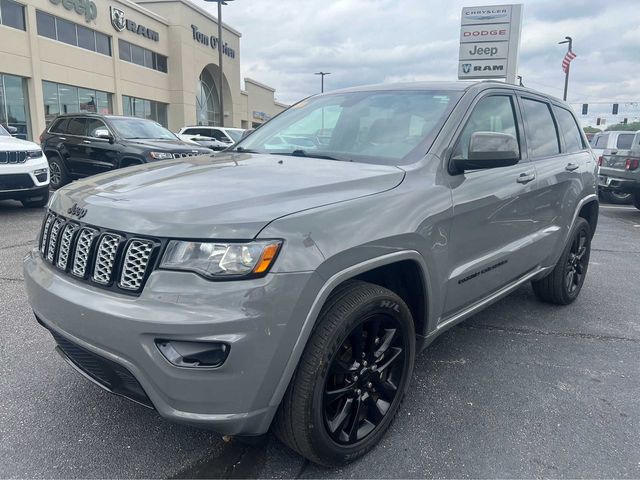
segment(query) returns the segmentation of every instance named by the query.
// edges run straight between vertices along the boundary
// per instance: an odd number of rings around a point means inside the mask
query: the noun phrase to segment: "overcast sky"
[[[320,91],[320,78],[312,74],[321,70],[331,72],[325,79],[325,90],[368,84],[424,80],[456,80],[460,15],[462,6],[482,6],[493,2],[441,0],[237,0],[224,7],[223,20],[243,33],[240,50],[242,74],[277,88],[276,99],[289,104]],[[567,35],[572,36],[577,57],[572,64],[568,101],[640,100],[640,13],[639,0],[524,0],[524,19],[518,71],[527,86],[561,97],[564,79],[561,64],[567,46],[556,44]],[[215,13],[215,5],[196,1]]]

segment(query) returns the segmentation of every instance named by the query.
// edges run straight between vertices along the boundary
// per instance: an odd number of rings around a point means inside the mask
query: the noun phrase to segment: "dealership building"
[[[55,116],[62,113],[93,112],[144,117],[157,121],[173,131],[187,125],[221,125],[244,128],[256,127],[287,107],[274,99],[274,89],[248,77],[242,81],[240,73],[240,33],[224,23],[222,38],[224,81],[219,85],[217,18],[188,0],[64,0],[0,0],[0,123],[18,128],[20,137],[35,139]],[[219,92],[222,88],[224,112],[220,111]]]

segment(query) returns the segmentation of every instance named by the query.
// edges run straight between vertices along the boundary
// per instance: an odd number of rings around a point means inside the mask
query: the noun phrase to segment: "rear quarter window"
[[[564,141],[565,153],[570,153],[580,151],[585,148],[583,141],[582,135],[576,122],[572,114],[568,110],[554,106],[554,109],[558,123],[559,129]]]
[[[620,134],[617,139],[616,146],[619,149],[630,149],[635,135],[633,134]]]
[[[49,129],[50,133],[57,133],[59,134],[66,133],[67,129],[68,119],[66,118],[63,118],[56,120]]]
[[[607,143],[609,135],[608,134],[605,134],[601,135],[597,135],[594,142],[593,146],[594,148],[605,149],[607,148]]]

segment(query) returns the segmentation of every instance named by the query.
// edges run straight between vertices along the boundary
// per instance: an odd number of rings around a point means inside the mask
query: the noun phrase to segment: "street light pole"
[[[223,88],[224,83],[223,64],[223,54],[222,23],[222,5],[226,5],[233,0],[206,0],[204,1],[215,2],[218,4],[218,48],[219,70],[219,83],[218,88],[220,112],[220,126],[224,127],[224,111]]]
[[[565,80],[564,87],[563,100],[565,101],[567,100],[568,86],[570,67],[570,62],[567,66],[565,74]],[[572,52],[572,38],[568,36],[566,36],[564,41],[558,42],[558,44],[568,44],[568,52]]]
[[[315,75],[320,75],[321,77],[321,93],[325,92],[324,91],[324,77],[325,75],[329,75],[332,73],[328,72],[321,72],[323,71],[315,73]]]

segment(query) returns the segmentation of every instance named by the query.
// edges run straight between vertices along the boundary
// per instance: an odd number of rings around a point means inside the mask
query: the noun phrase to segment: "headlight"
[[[283,242],[271,240],[242,243],[231,243],[197,242],[170,240],[162,259],[160,267],[166,269],[192,271],[209,278],[215,278],[237,276],[257,275],[266,273],[274,261]]]
[[[32,159],[39,158],[43,156],[43,154],[42,150],[34,150],[32,151],[28,151],[27,154],[27,158]]]
[[[174,158],[172,153],[166,152],[150,152],[149,155],[152,159],[159,160],[173,159]]]

